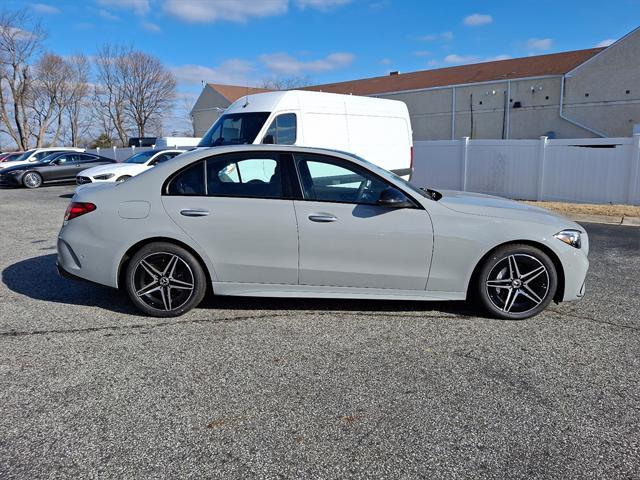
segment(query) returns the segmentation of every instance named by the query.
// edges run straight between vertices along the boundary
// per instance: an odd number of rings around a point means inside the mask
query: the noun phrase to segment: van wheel
[[[486,259],[477,276],[474,291],[475,296],[490,315],[497,318],[516,320],[529,318],[538,314],[547,307],[555,295],[558,283],[557,274],[554,264],[548,256],[542,251],[529,245],[519,244],[513,244],[499,248]]]
[[[159,242],[144,246],[132,257],[127,267],[125,285],[130,298],[137,308],[149,315],[157,317],[175,317],[183,314],[195,307],[202,301],[206,290],[206,276],[199,262],[191,253],[180,247],[171,243]]]

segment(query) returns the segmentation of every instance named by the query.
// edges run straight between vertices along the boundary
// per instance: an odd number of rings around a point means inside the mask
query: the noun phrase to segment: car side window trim
[[[291,152],[269,151],[245,152],[217,155],[201,159],[196,162],[190,164],[173,173],[164,183],[161,191],[163,196],[187,196],[194,197],[227,198],[259,199],[272,200],[285,200],[289,201],[302,199],[302,190],[295,172],[294,159]],[[243,160],[255,159],[261,155],[272,157],[278,157],[282,171],[282,179],[283,195],[279,197],[231,195],[218,193],[209,193],[207,161],[219,159],[225,157],[229,158],[230,163],[237,163]],[[172,182],[182,173],[197,163],[201,163],[203,169],[204,195],[200,194],[176,194],[168,193]],[[241,174],[238,170],[239,179]]]

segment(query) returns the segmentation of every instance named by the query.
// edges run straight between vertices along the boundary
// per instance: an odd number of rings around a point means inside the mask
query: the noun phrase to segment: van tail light
[[[64,220],[67,221],[91,212],[97,209],[96,205],[92,203],[82,202],[71,202],[67,208],[65,213]]]

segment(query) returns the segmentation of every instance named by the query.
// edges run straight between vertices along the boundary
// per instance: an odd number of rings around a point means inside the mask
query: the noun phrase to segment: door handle
[[[207,216],[211,213],[207,210],[203,209],[183,209],[179,211],[181,215],[189,217],[200,217]]]
[[[314,222],[325,223],[333,222],[337,221],[337,217],[333,216],[335,215],[321,213],[318,213],[314,214],[309,214],[308,219]]]

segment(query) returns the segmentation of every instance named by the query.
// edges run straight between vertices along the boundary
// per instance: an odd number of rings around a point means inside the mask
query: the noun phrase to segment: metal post
[[[469,137],[463,137],[462,142],[462,160],[461,177],[462,191],[466,191],[467,187],[467,175],[468,161]]]
[[[633,204],[634,196],[636,196],[635,200],[640,203],[640,196],[638,190],[639,186],[638,185],[638,177],[640,170],[640,134],[634,134],[632,138],[632,142],[631,155],[629,167],[629,174],[627,188],[627,204]]]
[[[114,160],[118,161],[117,160],[117,147],[115,146],[111,147],[113,148]]]
[[[506,112],[506,130],[505,137],[506,139],[510,139],[510,120],[511,98],[511,80],[508,81],[507,92],[507,96],[506,103],[507,101]]]
[[[452,105],[451,110],[452,108],[451,129],[451,140],[455,140],[455,136],[456,104],[456,90],[455,86],[453,87],[452,88]]]
[[[536,200],[542,200],[544,185],[544,180],[546,155],[546,151],[548,140],[548,136],[540,136],[539,156],[538,179],[537,191],[537,195]]]

